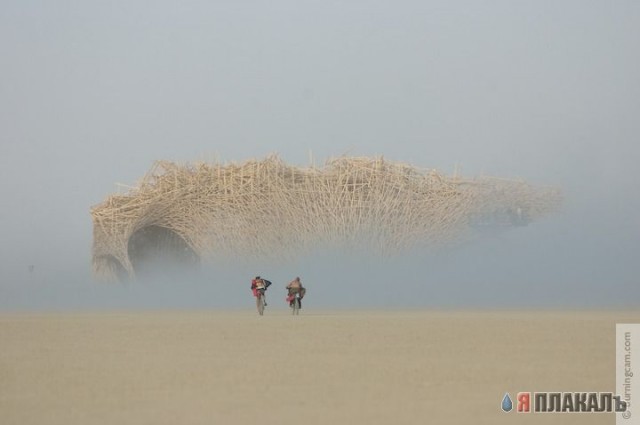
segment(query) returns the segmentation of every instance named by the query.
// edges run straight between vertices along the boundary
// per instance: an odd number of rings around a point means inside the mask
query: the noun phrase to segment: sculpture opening
[[[105,255],[94,258],[94,269],[99,270],[99,272],[105,275],[114,276],[118,280],[122,282],[127,282],[129,279],[129,274],[126,269],[119,260],[112,255]]]
[[[150,277],[156,277],[189,271],[199,264],[199,257],[180,235],[169,229],[160,226],[152,225],[140,229],[133,233],[129,239],[128,246],[128,254],[133,269],[136,276],[141,278]]]

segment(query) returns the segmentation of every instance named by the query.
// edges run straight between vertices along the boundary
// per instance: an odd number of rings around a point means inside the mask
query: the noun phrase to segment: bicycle
[[[256,276],[256,278],[252,280],[251,287],[250,287],[256,299],[256,305],[259,315],[263,316],[264,312],[264,308],[267,306],[265,293],[269,286],[272,284],[269,280],[261,278],[260,276]]]
[[[290,305],[292,309],[292,315],[299,315],[300,305],[300,295],[301,294],[297,293],[293,295],[293,299],[290,304]]]
[[[260,289],[258,291],[257,289],[256,303],[258,312],[261,317],[264,313],[264,309],[266,305],[264,289]]]

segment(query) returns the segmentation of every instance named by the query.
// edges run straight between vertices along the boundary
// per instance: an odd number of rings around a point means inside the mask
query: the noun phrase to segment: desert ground
[[[614,424],[614,414],[522,414],[502,412],[499,406],[505,392],[532,391],[614,391],[615,322],[639,323],[639,312],[573,311],[303,311],[295,318],[285,310],[269,309],[262,318],[253,311],[34,313],[0,313],[0,423],[7,425],[50,424],[366,424]]]

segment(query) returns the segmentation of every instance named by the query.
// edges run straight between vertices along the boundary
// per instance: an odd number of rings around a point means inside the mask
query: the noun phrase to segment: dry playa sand
[[[615,423],[613,414],[529,414],[503,413],[499,406],[505,392],[530,391],[614,391],[615,322],[639,323],[640,312],[520,312],[510,311],[478,312],[431,311],[385,312],[321,312],[304,310],[298,318],[285,311],[268,310],[263,318],[252,311],[222,312],[155,312],[47,314],[0,313],[0,423],[7,425],[50,424],[352,424],[579,424]]]

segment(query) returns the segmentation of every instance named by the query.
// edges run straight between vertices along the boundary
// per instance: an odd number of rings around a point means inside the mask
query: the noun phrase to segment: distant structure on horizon
[[[126,193],[108,196],[104,202],[91,208],[93,223],[93,270],[98,277],[109,280],[125,280],[169,264],[187,269],[207,258],[244,255],[258,258],[292,256],[319,246],[338,244],[356,244],[386,254],[423,244],[435,246],[462,239],[473,228],[522,226],[558,208],[561,202],[560,190],[553,188],[536,188],[523,181],[487,177],[465,179],[386,160],[381,157],[344,157],[328,160],[322,168],[290,166],[274,154],[261,160],[249,160],[240,164],[202,163],[182,165],[165,161],[157,161],[139,184]]]

